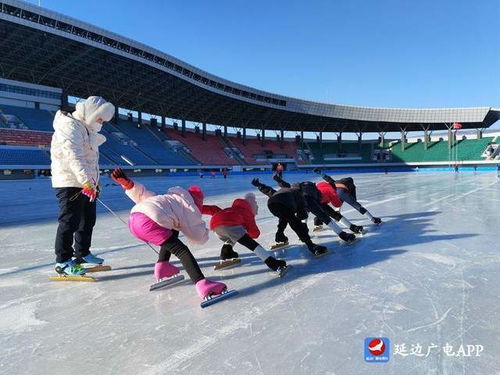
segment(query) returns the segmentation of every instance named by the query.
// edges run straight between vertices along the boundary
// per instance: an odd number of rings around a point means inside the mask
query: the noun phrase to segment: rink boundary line
[[[495,181],[483,187],[473,189],[465,193],[461,194],[457,196],[456,194],[451,194],[428,203],[423,205],[424,206],[431,206],[436,203],[451,197],[455,196],[455,198],[450,200],[450,202],[452,202],[462,198],[475,192],[486,189],[498,183],[499,182]]]
[[[195,344],[177,351],[171,354],[169,359],[158,364],[147,366],[151,368],[144,373],[150,374],[164,374],[178,369],[184,362],[193,360],[197,355],[205,354],[207,349],[220,342],[220,340],[233,334],[240,329],[246,329],[251,323],[276,307],[296,297],[309,288],[327,276],[327,272],[315,275],[298,285],[288,288],[284,288],[285,293],[271,303],[267,304],[265,308],[258,307],[254,307],[249,310],[245,310],[245,312],[238,320],[231,323],[216,331],[215,335],[201,337]]]

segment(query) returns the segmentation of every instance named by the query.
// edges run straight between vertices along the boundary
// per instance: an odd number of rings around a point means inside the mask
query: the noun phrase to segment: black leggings
[[[178,232],[174,231],[173,230],[174,234],[170,238],[161,245],[158,261],[169,261],[171,254],[175,255],[181,262],[186,271],[193,282],[196,283],[201,280],[205,278],[196,260],[192,254],[189,249],[183,242],[178,239]]]
[[[259,245],[258,243],[247,234],[244,235],[244,236],[240,238],[237,242],[249,249],[249,250],[254,251]]]
[[[271,213],[275,216],[279,218],[278,229],[277,233],[283,234],[285,228],[288,224],[292,228],[302,242],[309,246],[313,244],[308,233],[308,229],[306,225],[302,221],[297,218],[294,211],[289,207],[282,204],[276,203],[268,203],[268,207]]]
[[[322,204],[321,207],[323,211],[336,221],[340,221],[343,217],[340,213],[333,209],[330,205],[326,204]],[[315,217],[314,222],[315,225],[320,225],[324,224],[324,221],[317,217]]]

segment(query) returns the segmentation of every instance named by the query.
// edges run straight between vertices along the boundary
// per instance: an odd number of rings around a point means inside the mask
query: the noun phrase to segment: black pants
[[[308,233],[308,229],[306,225],[302,221],[298,219],[293,209],[282,204],[276,203],[268,203],[268,207],[271,213],[275,216],[279,218],[278,227],[277,233],[283,234],[285,228],[288,224],[292,228],[302,242],[309,246],[313,244]]]
[[[173,235],[166,241],[161,245],[158,261],[169,261],[171,254],[175,255],[181,262],[184,268],[193,282],[196,283],[201,280],[205,278],[196,260],[192,254],[189,249],[183,242],[178,239],[178,232],[173,230]]]
[[[327,204],[322,204],[321,207],[326,214],[337,222],[341,220],[343,216],[329,205]],[[314,224],[318,226],[324,224],[324,221],[319,218],[320,217],[315,217],[314,222]]]
[[[56,236],[55,245],[56,262],[60,263],[68,261],[74,256],[80,258],[88,255],[90,252],[91,241],[93,229],[96,221],[96,202],[90,202],[88,197],[81,193],[81,188],[68,187],[66,188],[56,188],[56,195],[59,201],[59,215],[58,219],[59,223]]]

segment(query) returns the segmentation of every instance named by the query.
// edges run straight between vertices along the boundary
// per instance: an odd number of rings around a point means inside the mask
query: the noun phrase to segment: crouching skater
[[[288,239],[283,232],[288,224],[299,238],[307,247],[314,257],[320,257],[328,254],[329,252],[325,246],[314,244],[309,235],[307,225],[301,221],[308,218],[306,203],[300,190],[291,188],[281,188],[277,191],[261,182],[256,178],[252,180],[252,185],[256,186],[261,192],[269,197],[268,202],[268,208],[272,214],[279,219],[277,232],[275,238],[277,244],[282,243],[282,247],[288,245]]]
[[[195,283],[196,291],[202,299],[207,300],[225,293],[227,289],[226,284],[206,279],[194,257],[187,246],[178,238],[179,232],[183,233],[192,244],[205,244],[208,239],[208,231],[200,213],[203,206],[203,193],[198,186],[191,186],[186,190],[178,186],[172,187],[164,194],[156,194],[148,190],[141,184],[133,181],[126,176],[122,169],[118,168],[111,173],[111,178],[123,187],[127,196],[136,204],[131,210],[129,218],[129,228],[131,233],[140,240],[160,246],[159,256],[154,269],[154,277],[160,282],[178,275],[180,270],[169,262],[171,254],[175,255],[180,261],[191,279]]]
[[[260,232],[255,221],[255,217],[258,212],[258,207],[254,193],[247,193],[243,199],[238,199],[234,200],[231,207],[223,209],[215,205],[203,205],[202,214],[211,215],[210,225],[210,229],[214,231],[221,240],[225,242],[221,249],[220,258],[220,263],[214,267],[216,270],[226,268],[240,264],[241,261],[237,252],[233,251],[233,247],[237,242],[252,251],[274,272],[281,278],[289,268],[284,260],[278,260],[271,255],[271,253],[254,240],[260,236]]]

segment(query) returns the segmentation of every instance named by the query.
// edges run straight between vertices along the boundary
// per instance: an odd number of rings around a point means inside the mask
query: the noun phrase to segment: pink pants
[[[135,212],[130,214],[128,223],[130,232],[137,238],[143,241],[154,244],[159,246],[163,244],[172,234],[171,230],[163,227],[151,219],[147,215],[137,212]]]

